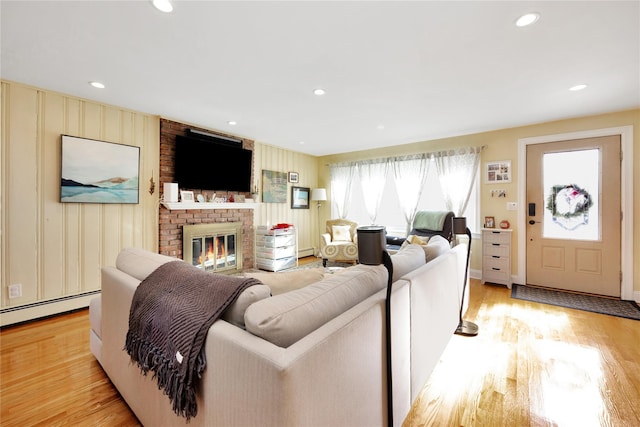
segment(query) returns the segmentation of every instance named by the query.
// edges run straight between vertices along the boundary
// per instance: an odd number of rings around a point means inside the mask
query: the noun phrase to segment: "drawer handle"
[[[498,231],[492,231],[492,234],[500,234],[500,232]]]
[[[500,257],[501,256],[497,256],[493,255],[492,258],[499,259]]]
[[[502,269],[498,268],[492,267],[492,270],[496,271],[500,271]]]
[[[498,243],[492,243],[493,246],[500,246],[500,244]]]

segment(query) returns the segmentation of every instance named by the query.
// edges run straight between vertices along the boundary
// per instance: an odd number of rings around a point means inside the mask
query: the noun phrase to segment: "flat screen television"
[[[215,190],[226,191],[251,192],[252,155],[253,151],[230,145],[228,142],[182,136],[177,136],[175,150],[175,180],[180,188],[187,189]]]

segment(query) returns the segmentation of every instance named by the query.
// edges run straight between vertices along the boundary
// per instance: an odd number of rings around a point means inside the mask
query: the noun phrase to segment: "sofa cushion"
[[[374,266],[358,265],[346,269],[341,274],[331,275],[319,282],[314,283],[303,288],[275,296],[255,303],[248,307],[245,313],[246,330],[280,347],[287,347],[376,292],[386,287],[388,274],[386,268],[382,265]]]
[[[121,271],[141,281],[163,264],[178,260],[176,258],[154,253],[149,251],[137,248],[129,247],[122,250],[118,255],[116,262],[116,267]],[[270,289],[265,285],[255,285],[246,289],[241,293],[233,304],[229,306],[222,316],[223,319],[239,327],[244,328],[244,313],[247,307],[255,302],[270,296]]]
[[[396,253],[391,255],[391,257],[393,268],[393,272],[392,281],[394,282],[409,272],[420,267],[426,263],[425,251],[423,249],[421,245],[415,244],[407,244]]]
[[[251,277],[259,280],[271,289],[271,295],[277,295],[304,287],[324,279],[324,268],[308,268],[293,271],[273,272],[249,272],[245,273],[245,277]]]
[[[141,281],[163,264],[177,260],[177,258],[167,256],[158,254],[137,248],[130,247],[128,248],[124,248],[118,255],[116,261],[116,267],[121,271]]]
[[[244,290],[233,303],[225,311],[222,316],[222,319],[234,325],[244,329],[245,328],[244,315],[247,308],[252,304],[258,301],[271,297],[271,289],[266,285],[253,285]]]
[[[432,260],[446,252],[451,248],[450,242],[445,238],[439,235],[434,235],[429,239],[429,243],[425,246],[423,246],[426,262],[428,262]]]

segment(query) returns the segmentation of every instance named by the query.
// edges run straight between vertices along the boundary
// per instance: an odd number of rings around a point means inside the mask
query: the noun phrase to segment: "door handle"
[[[529,203],[528,206],[528,215],[530,216],[534,216],[536,215],[535,210],[535,203]]]
[[[535,221],[533,220],[529,220],[529,224],[532,225],[536,224],[535,223]]]

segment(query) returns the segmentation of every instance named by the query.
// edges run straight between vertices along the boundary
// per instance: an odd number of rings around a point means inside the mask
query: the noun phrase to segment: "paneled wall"
[[[298,251],[299,257],[313,255],[319,246],[318,213],[316,202],[310,202],[310,209],[291,209],[291,186],[314,188],[318,187],[318,163],[316,157],[264,144],[255,143],[254,152],[254,175],[260,189],[262,185],[261,179],[262,169],[283,172],[299,172],[299,183],[287,183],[287,203],[259,203],[255,211],[254,225],[274,225],[278,223],[290,223],[296,226],[298,233]],[[320,227],[324,230],[324,224]]]
[[[2,81],[2,116],[0,174],[2,180],[0,205],[2,237],[1,251],[0,326],[88,305],[89,298],[100,289],[100,268],[113,263],[122,247],[135,246],[157,252],[158,236],[158,213],[159,117],[152,116],[19,84]],[[140,203],[135,205],[60,203],[61,134],[77,136],[140,147]],[[23,296],[9,299],[8,287],[13,284],[21,284]],[[152,175],[156,184],[154,194],[148,193]]]

